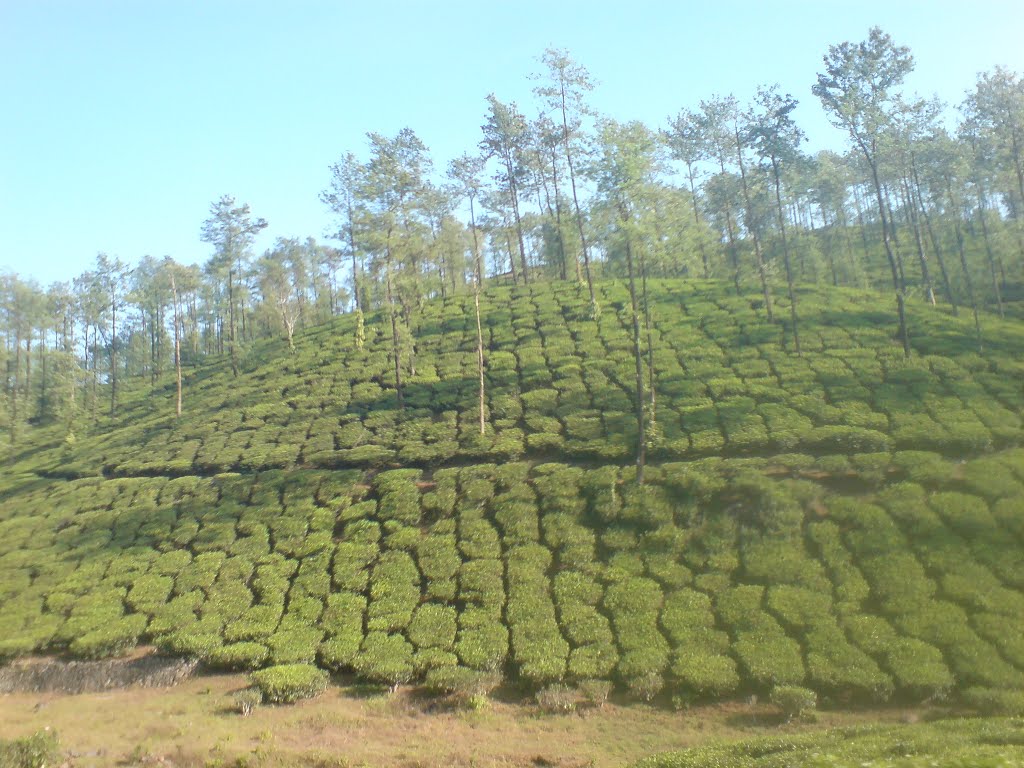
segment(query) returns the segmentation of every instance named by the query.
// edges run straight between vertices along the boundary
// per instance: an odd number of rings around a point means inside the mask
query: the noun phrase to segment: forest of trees
[[[542,55],[530,106],[486,96],[479,145],[440,167],[410,127],[392,137],[370,132],[363,155],[347,151],[329,170],[320,199],[335,216],[337,230],[329,244],[283,236],[261,256],[253,252],[254,237],[269,224],[230,195],[217,199],[196,231],[212,252],[203,266],[145,255],[133,265],[104,253],[79,277],[45,287],[15,274],[0,274],[0,373],[0,427],[14,444],[30,424],[95,420],[118,411],[118,389],[130,378],[157,382],[177,372],[179,414],[181,409],[181,371],[212,355],[228,355],[236,376],[245,348],[258,338],[283,337],[343,312],[378,311],[390,334],[399,402],[403,376],[414,376],[417,314],[425,299],[473,291],[478,301],[487,282],[577,281],[597,314],[594,280],[629,279],[633,301],[639,410],[646,409],[642,360],[647,278],[682,277],[728,280],[738,292],[757,291],[767,321],[784,323],[799,354],[799,285],[811,283],[885,290],[895,338],[911,355],[915,313],[941,307],[973,316],[979,345],[985,344],[978,311],[1021,314],[1024,259],[1024,78],[1000,68],[978,75],[976,86],[957,107],[905,93],[901,85],[915,64],[910,53],[876,27],[864,42],[832,45],[808,94],[846,135],[846,151],[803,152],[797,97],[765,84],[747,105],[728,95],[711,95],[654,127],[595,114],[587,101],[595,80],[565,51],[550,49]],[[478,335],[478,357],[483,388],[484,339]]]

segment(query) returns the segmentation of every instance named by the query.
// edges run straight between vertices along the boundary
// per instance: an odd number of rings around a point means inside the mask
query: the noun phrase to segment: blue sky
[[[829,44],[864,38],[875,23],[913,51],[917,65],[908,89],[958,103],[979,72],[1000,65],[1024,72],[1024,4],[1017,0],[848,2],[780,0],[773,2],[533,2],[257,2],[137,0],[133,2],[0,0],[0,94],[4,107],[0,128],[0,267],[46,283],[80,274],[101,250],[132,262],[145,254],[201,263],[211,254],[198,232],[211,202],[223,194],[233,195],[271,223],[256,247],[267,248],[277,236],[323,237],[332,223],[317,194],[328,184],[328,165],[348,150],[364,155],[366,131],[393,134],[410,125],[431,149],[437,169],[477,144],[488,92],[527,107],[538,57],[547,46],[565,47],[600,83],[590,102],[606,115],[663,126],[667,116],[716,92],[749,99],[758,85],[778,82],[801,101],[797,116],[809,137],[808,149],[843,148],[842,136],[830,128],[809,89]]]

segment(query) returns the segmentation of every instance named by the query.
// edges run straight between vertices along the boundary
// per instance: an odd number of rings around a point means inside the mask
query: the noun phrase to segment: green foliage
[[[413,676],[413,648],[401,634],[392,634],[372,630],[365,638],[359,652],[352,663],[358,674],[370,681],[387,684],[393,688],[410,681]]]
[[[57,735],[48,728],[26,737],[10,740],[0,738],[0,764],[6,768],[47,768],[61,764],[62,755]]]
[[[147,623],[147,617],[141,614],[132,614],[97,627],[75,638],[69,645],[69,652],[76,656],[88,659],[104,658],[123,654],[135,646]]]
[[[321,694],[327,688],[328,674],[315,666],[304,664],[289,664],[269,667],[251,674],[250,681],[261,693],[264,701],[271,703],[292,703],[302,699],[313,698]]]
[[[799,686],[785,685],[777,685],[772,688],[770,695],[771,702],[781,710],[787,721],[805,716],[816,709],[817,703],[817,696],[814,691]]]
[[[266,645],[244,641],[229,644],[213,649],[205,658],[206,663],[214,668],[234,671],[253,670],[262,667],[269,657],[269,651]]]

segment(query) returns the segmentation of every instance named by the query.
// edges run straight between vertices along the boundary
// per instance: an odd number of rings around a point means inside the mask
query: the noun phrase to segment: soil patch
[[[92,661],[66,660],[55,658],[35,658],[0,667],[0,693],[39,693],[50,692],[68,694],[98,692],[135,686],[144,687],[167,687],[175,685],[190,677],[197,667],[197,661],[163,656],[153,653],[145,653],[123,658]]]

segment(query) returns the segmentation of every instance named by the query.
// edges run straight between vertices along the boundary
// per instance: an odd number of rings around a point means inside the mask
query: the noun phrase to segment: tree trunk
[[[18,392],[21,361],[20,362],[21,352],[20,339],[16,335],[15,342],[15,360],[13,385],[11,389],[11,397],[12,413],[9,438],[11,445],[16,444],[17,440],[18,414]]]
[[[960,262],[968,294],[968,298],[971,304],[974,320],[979,352],[983,350],[983,343],[977,302],[970,273],[967,262],[963,235],[961,230],[959,217],[956,213],[958,209],[954,199],[951,182],[947,175],[947,192],[953,213],[954,229],[957,243]]]
[[[890,240],[888,224],[886,217],[886,207],[882,192],[882,187],[878,175],[877,165],[870,153],[864,152],[870,167],[881,219],[882,239],[887,258],[891,271],[893,286],[896,297],[899,327],[899,331],[906,359],[911,357],[911,350],[909,334],[906,320],[905,301],[905,287],[902,277],[902,271]]]
[[[932,245],[932,249],[935,253],[935,259],[939,265],[939,274],[942,279],[942,290],[946,295],[946,299],[953,310],[953,314],[959,314],[959,309],[956,305],[956,299],[953,295],[952,285],[949,281],[949,271],[946,267],[946,261],[942,254],[942,250],[939,246],[939,240],[935,236],[935,230],[932,226],[932,217],[928,215],[928,208],[925,204],[925,199],[921,192],[921,179],[918,175],[918,169],[913,163],[911,157],[910,169],[913,174],[913,186],[911,190],[911,197],[915,196],[916,206],[921,213],[921,217],[925,220],[925,229],[928,233],[928,239]]]
[[[746,218],[747,230],[754,243],[755,256],[762,289],[768,322],[774,322],[774,315],[772,298],[770,286],[768,282],[766,268],[760,240],[754,221],[754,211],[746,179],[745,168],[738,129],[735,134],[737,155],[741,177],[741,182],[746,210]]]
[[[32,355],[31,351],[32,341],[32,330],[30,326],[25,340],[26,358],[26,367],[24,391],[25,397],[25,415],[26,419],[31,418],[32,390],[31,384],[32,362]]]
[[[45,418],[49,407],[48,398],[49,400],[49,384],[47,374],[47,359],[45,337],[45,330],[41,330],[41,334],[39,348],[40,358],[41,376],[39,410],[38,414],[41,418]]]
[[[560,80],[561,111],[563,120],[563,139],[570,178],[578,231],[579,233],[586,277],[592,308],[596,307],[596,300],[591,271],[588,246],[585,234],[583,218],[578,199],[578,195],[575,180],[575,173],[570,146],[565,89],[564,82]]]
[[[515,265],[515,257],[510,236],[506,227],[504,232],[513,283],[514,284],[518,283],[516,266]]]
[[[647,269],[646,260],[642,250],[639,259],[639,265],[641,276],[641,282],[642,300],[647,343],[648,361],[648,381],[650,412],[650,422],[653,429],[656,422],[656,398],[655,379],[654,350],[652,330],[652,320],[647,287]]]
[[[554,209],[560,258],[560,272],[562,280],[568,280],[568,267],[567,262],[568,256],[567,249],[563,233],[561,206],[561,200],[558,182],[556,153],[553,146],[551,156],[552,182],[555,202]],[[577,282],[582,282],[581,268],[578,256],[574,256],[575,273]]]
[[[822,217],[822,228],[820,239],[825,240],[825,247],[826,257],[829,265],[832,282],[833,287],[838,287],[839,283],[835,260],[834,247],[835,249],[835,236],[838,220],[829,223],[825,208],[823,204],[819,204]]]
[[[182,381],[180,347],[180,336],[179,327],[180,319],[179,302],[175,279],[173,273],[171,275],[171,282],[173,301],[174,343],[174,355],[176,374],[176,417],[180,418],[182,411]]]
[[[628,227],[629,221],[626,214],[622,213],[625,226],[623,230],[627,260],[631,305],[636,386],[635,412],[637,423],[638,435],[636,459],[638,486],[643,484],[646,459],[646,446],[644,382],[641,342],[640,315],[636,292],[634,263]]]
[[[858,190],[858,185],[854,185],[853,190],[853,198],[858,221],[860,229],[862,245],[866,261],[870,263],[870,251],[866,225],[861,197]]]
[[[385,261],[386,295],[389,307],[390,320],[392,332],[392,340],[394,369],[397,403],[400,410],[404,410],[401,371],[401,356],[398,326],[392,287],[391,266],[391,250],[390,245],[391,231],[389,230],[387,236],[386,254]]]
[[[1005,318],[1004,310],[999,280],[997,278],[994,254],[986,222],[984,194],[978,184],[979,215],[991,278],[1000,318]]]
[[[228,339],[230,360],[233,376],[238,377],[238,368],[235,341],[235,314],[233,292],[233,269],[229,266],[228,275],[229,303],[229,341]]]
[[[506,156],[506,169],[509,180],[509,190],[512,204],[517,236],[521,266],[524,284],[529,284],[529,277],[524,238],[519,208],[518,191],[514,176],[514,168],[512,163],[511,156]]]
[[[798,356],[802,354],[799,335],[797,301],[795,293],[793,276],[786,234],[783,209],[781,197],[781,186],[779,170],[777,160],[773,154],[771,158],[780,231],[783,249],[784,260],[790,304],[790,312],[793,331],[795,350]]]
[[[474,301],[477,332],[477,356],[479,383],[479,427],[481,436],[485,434],[485,365],[480,304],[480,295],[482,287],[482,262],[476,228],[473,196],[470,195],[471,228],[473,236],[473,246],[475,281]]]
[[[917,207],[914,203],[913,196],[908,180],[905,176],[900,179],[904,201],[907,212],[907,217],[914,235],[916,249],[922,274],[922,279],[925,285],[925,294],[927,299],[932,306],[936,306],[936,299],[929,267],[927,261],[919,220],[917,214]]]
[[[111,304],[112,314],[112,324],[111,347],[110,357],[111,357],[111,399],[110,414],[112,418],[116,415],[117,385],[117,370],[116,349],[117,345],[116,322],[116,300],[112,300]]]
[[[733,274],[733,281],[737,296],[741,295],[740,276],[740,265],[738,253],[735,241],[735,236],[732,223],[731,215],[727,207],[724,209],[725,216],[728,251],[731,262]],[[718,159],[721,173],[725,174],[725,164],[724,153],[720,151]]]
[[[691,199],[695,222],[699,231],[700,225],[700,219],[696,193],[695,188],[695,176],[693,168],[693,163],[687,163],[689,181],[691,192]],[[710,269],[708,256],[703,238],[698,242],[702,260],[703,274],[704,279],[710,279]]]

